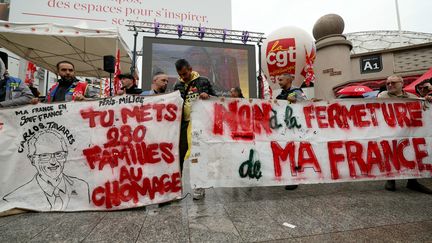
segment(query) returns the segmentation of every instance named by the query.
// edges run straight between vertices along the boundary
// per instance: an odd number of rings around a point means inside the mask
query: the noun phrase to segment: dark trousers
[[[184,159],[186,154],[188,150],[187,127],[188,129],[189,121],[182,121],[181,124],[180,137],[179,146],[180,164],[180,170],[181,174],[183,170]]]

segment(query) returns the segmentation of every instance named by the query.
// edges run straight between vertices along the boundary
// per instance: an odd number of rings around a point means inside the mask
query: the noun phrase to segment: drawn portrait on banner
[[[89,187],[87,182],[79,178],[68,175],[64,173],[65,164],[68,159],[68,148],[66,140],[58,131],[51,129],[44,129],[34,134],[27,142],[27,147],[28,151],[27,156],[32,166],[36,169],[36,173],[32,179],[5,195],[2,200],[12,203],[26,202],[30,201],[41,208],[53,211],[61,211],[66,210],[68,206],[81,204],[83,202],[90,202],[89,191]]]

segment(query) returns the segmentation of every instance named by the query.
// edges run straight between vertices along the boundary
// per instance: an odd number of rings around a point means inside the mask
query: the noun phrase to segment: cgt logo
[[[266,53],[266,60],[269,72],[271,76],[277,75],[285,73],[289,73],[294,74],[295,72],[296,51],[295,44],[295,38],[286,38],[284,39],[276,40],[268,43]]]

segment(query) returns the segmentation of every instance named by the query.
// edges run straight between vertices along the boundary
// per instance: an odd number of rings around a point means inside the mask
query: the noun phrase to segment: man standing
[[[416,92],[421,96],[419,97],[424,97],[426,101],[427,101],[432,103],[432,77],[431,79],[422,81],[420,84],[416,85]]]
[[[61,77],[56,84],[53,85],[50,89],[47,96],[47,103],[53,102],[68,101],[82,101],[88,98],[94,98],[96,95],[92,93],[87,83],[76,79],[75,74],[74,66],[71,62],[67,61],[61,61],[56,65],[57,69],[57,74]]]
[[[142,90],[138,88],[136,84],[135,77],[131,74],[121,74],[118,76],[122,84],[122,90],[117,91],[117,95],[122,95],[126,93],[126,94],[133,95],[138,95],[142,93]]]
[[[230,97],[233,98],[244,98],[244,96],[243,96],[241,88],[237,86],[238,87],[231,88],[230,93]]]
[[[151,88],[151,90],[145,91],[142,92],[141,95],[152,95],[165,93],[168,83],[168,76],[163,72],[156,72],[153,77]]]
[[[192,68],[187,60],[183,59],[178,59],[175,64],[177,72],[179,76],[179,80],[174,84],[174,90],[179,90],[181,95],[184,100],[182,121],[181,124],[179,154],[180,152],[180,169],[182,172],[184,160],[189,148],[188,142],[188,136],[187,132],[189,124],[191,111],[191,106],[192,102],[198,99],[207,99],[211,96],[216,96],[215,92],[209,80],[205,77],[200,76],[198,72],[192,71]],[[195,199],[201,199],[204,197],[205,193],[204,189],[199,188],[194,190],[193,197]]]
[[[294,75],[286,73],[287,74],[283,74],[278,77],[278,83],[282,90],[280,94],[275,98],[281,100],[286,100],[290,103],[295,103],[298,101],[303,101],[307,99],[306,96],[301,89],[301,88],[292,87],[292,83],[294,79]]]
[[[68,154],[67,144],[63,136],[53,130],[44,130],[30,137],[28,144],[28,152],[27,156],[32,164],[36,169],[36,173],[31,180],[20,186],[2,198],[9,203],[14,203],[19,207],[27,208],[28,203],[32,208],[36,207],[40,210],[61,211],[69,208],[67,206],[74,207],[83,203],[90,203],[89,190],[88,184],[84,180],[64,174],[63,172]]]
[[[9,75],[2,60],[0,60],[0,107],[6,107],[23,105],[30,104],[33,97],[32,93],[28,86],[20,79],[13,77],[9,76]]]
[[[384,91],[378,95],[378,98],[418,98],[414,94],[408,93],[403,90],[404,81],[402,77],[394,75],[387,77],[386,83],[387,91]],[[423,193],[432,194],[432,190],[419,183],[416,179],[409,179],[406,186],[409,189]],[[396,187],[395,180],[388,180],[385,185],[385,189],[391,191],[395,191]]]
[[[294,75],[287,73],[283,74],[278,77],[278,83],[280,87],[282,90],[280,94],[276,97],[276,99],[283,100],[287,100],[290,104],[292,103],[296,103],[297,101],[301,101],[306,100],[306,96],[305,95],[300,88],[298,88],[292,87],[292,83],[294,79]],[[298,185],[288,185],[284,187],[287,190],[294,190],[298,188]]]

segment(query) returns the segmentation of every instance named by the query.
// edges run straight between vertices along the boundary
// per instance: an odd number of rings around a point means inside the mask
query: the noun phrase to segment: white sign
[[[196,26],[200,26],[231,29],[231,0],[210,1],[188,0],[177,1],[159,0],[95,0],[91,1],[75,0],[11,0],[10,21],[15,22],[42,22],[53,23],[90,28],[109,28],[118,27],[123,38],[132,50],[133,46],[133,32],[128,32],[126,25],[128,20],[133,20],[187,25]],[[138,51],[142,41],[138,40]]]
[[[306,102],[290,105],[285,101],[225,99],[195,102],[192,109],[192,144],[190,174],[191,186],[196,187],[224,187],[265,186],[353,181],[432,177],[432,108],[423,110],[421,101],[415,100],[341,100],[329,102]]]
[[[181,177],[179,169],[179,154],[178,150],[179,132],[183,101],[178,92],[170,94],[150,97],[138,96],[125,96],[88,102],[78,102],[47,104],[0,110],[0,162],[0,212],[15,208],[20,208],[41,211],[116,210],[170,201],[181,197]]]

